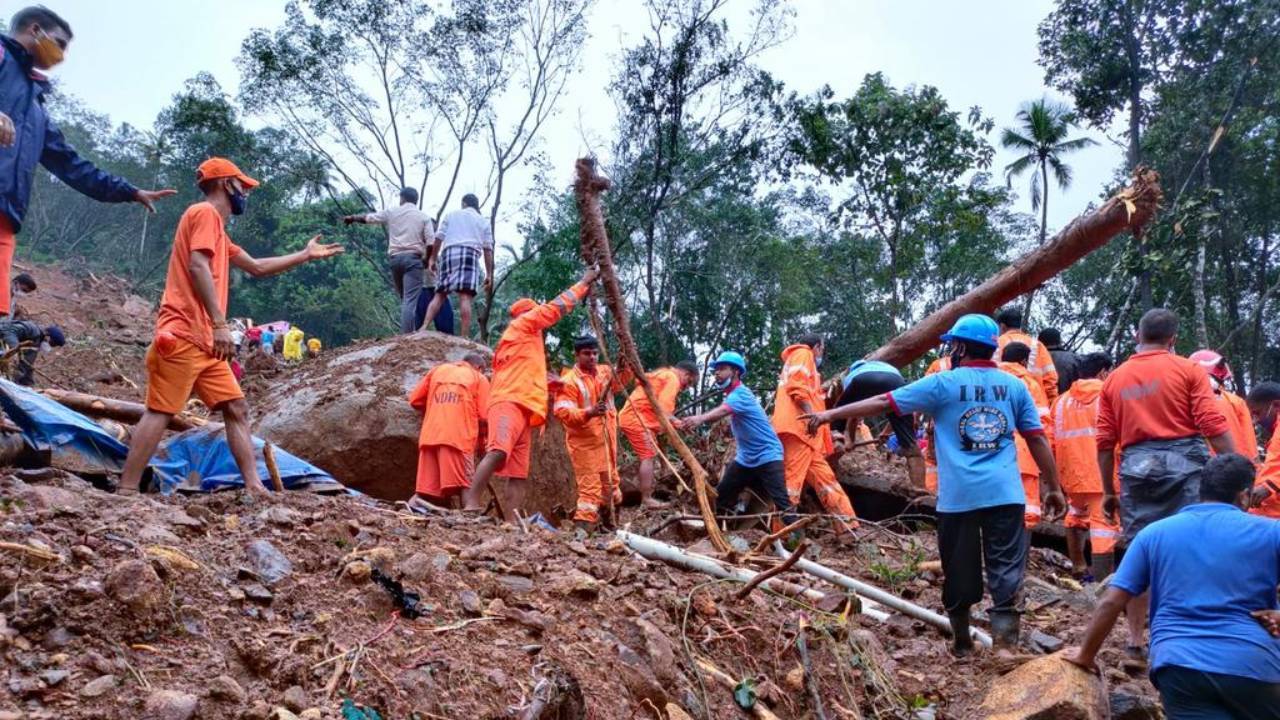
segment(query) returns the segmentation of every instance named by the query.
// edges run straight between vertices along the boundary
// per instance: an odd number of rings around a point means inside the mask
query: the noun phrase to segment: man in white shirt
[[[480,214],[478,198],[469,192],[462,199],[462,207],[449,213],[444,217],[436,234],[430,267],[438,272],[435,295],[428,308],[423,324],[423,328],[432,323],[451,293],[459,294],[462,331],[462,337],[469,337],[473,298],[482,285],[487,292],[492,288],[494,238],[488,221]],[[484,260],[484,278],[482,283],[479,262],[482,253]]]
[[[401,205],[365,215],[348,215],[343,218],[344,223],[376,224],[385,226],[388,237],[389,264],[395,289],[401,301],[400,328],[401,333],[410,333],[416,330],[416,313],[419,297],[425,286],[424,269],[428,261],[435,232],[433,220],[418,208],[418,191],[411,187],[404,187],[400,192]]]

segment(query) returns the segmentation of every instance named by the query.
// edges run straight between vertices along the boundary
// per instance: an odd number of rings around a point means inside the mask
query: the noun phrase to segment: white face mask
[[[41,352],[49,352],[53,349],[48,341],[42,341],[39,346],[38,351]]]

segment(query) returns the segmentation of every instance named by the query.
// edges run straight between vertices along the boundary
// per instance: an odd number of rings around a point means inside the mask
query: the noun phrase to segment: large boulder
[[[1110,712],[1107,690],[1101,678],[1063,660],[1061,652],[1035,659],[994,680],[976,715],[987,720],[1109,720]]]
[[[327,471],[343,484],[373,496],[390,500],[406,499],[413,493],[421,419],[406,400],[423,375],[439,363],[461,360],[466,353],[474,351],[492,357],[488,347],[459,337],[430,332],[365,342],[328,352],[272,384],[269,394],[255,403],[255,433]],[[528,508],[552,517],[574,507],[576,492],[562,428],[551,417],[547,426],[535,432]]]

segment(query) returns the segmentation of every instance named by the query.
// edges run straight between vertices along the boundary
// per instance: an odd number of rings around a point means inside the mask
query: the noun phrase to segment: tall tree
[[[1018,128],[1004,128],[1001,137],[1001,146],[1023,154],[1005,167],[1007,183],[1011,186],[1014,178],[1030,170],[1031,174],[1029,187],[1032,211],[1040,210],[1039,246],[1045,243],[1047,232],[1047,217],[1050,170],[1061,191],[1070,188],[1072,177],[1071,167],[1063,161],[1063,156],[1097,144],[1095,140],[1085,137],[1066,139],[1074,126],[1074,116],[1068,107],[1044,97],[1026,104],[1017,114]],[[1027,293],[1023,317],[1030,317],[1035,290]]]

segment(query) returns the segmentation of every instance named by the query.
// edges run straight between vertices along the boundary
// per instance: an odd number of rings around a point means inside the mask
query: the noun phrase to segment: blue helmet
[[[741,374],[745,375],[747,371],[746,361],[740,353],[733,351],[724,351],[713,361],[712,365],[713,369],[723,365],[728,365],[737,368]]]
[[[952,342],[960,340],[974,342],[994,347],[998,347],[998,339],[999,329],[995,321],[987,315],[979,314],[966,314],[958,319],[950,331],[942,336],[942,342]]]
[[[45,334],[51,347],[60,347],[65,345],[66,340],[64,331],[58,325],[48,325],[45,330]]]

